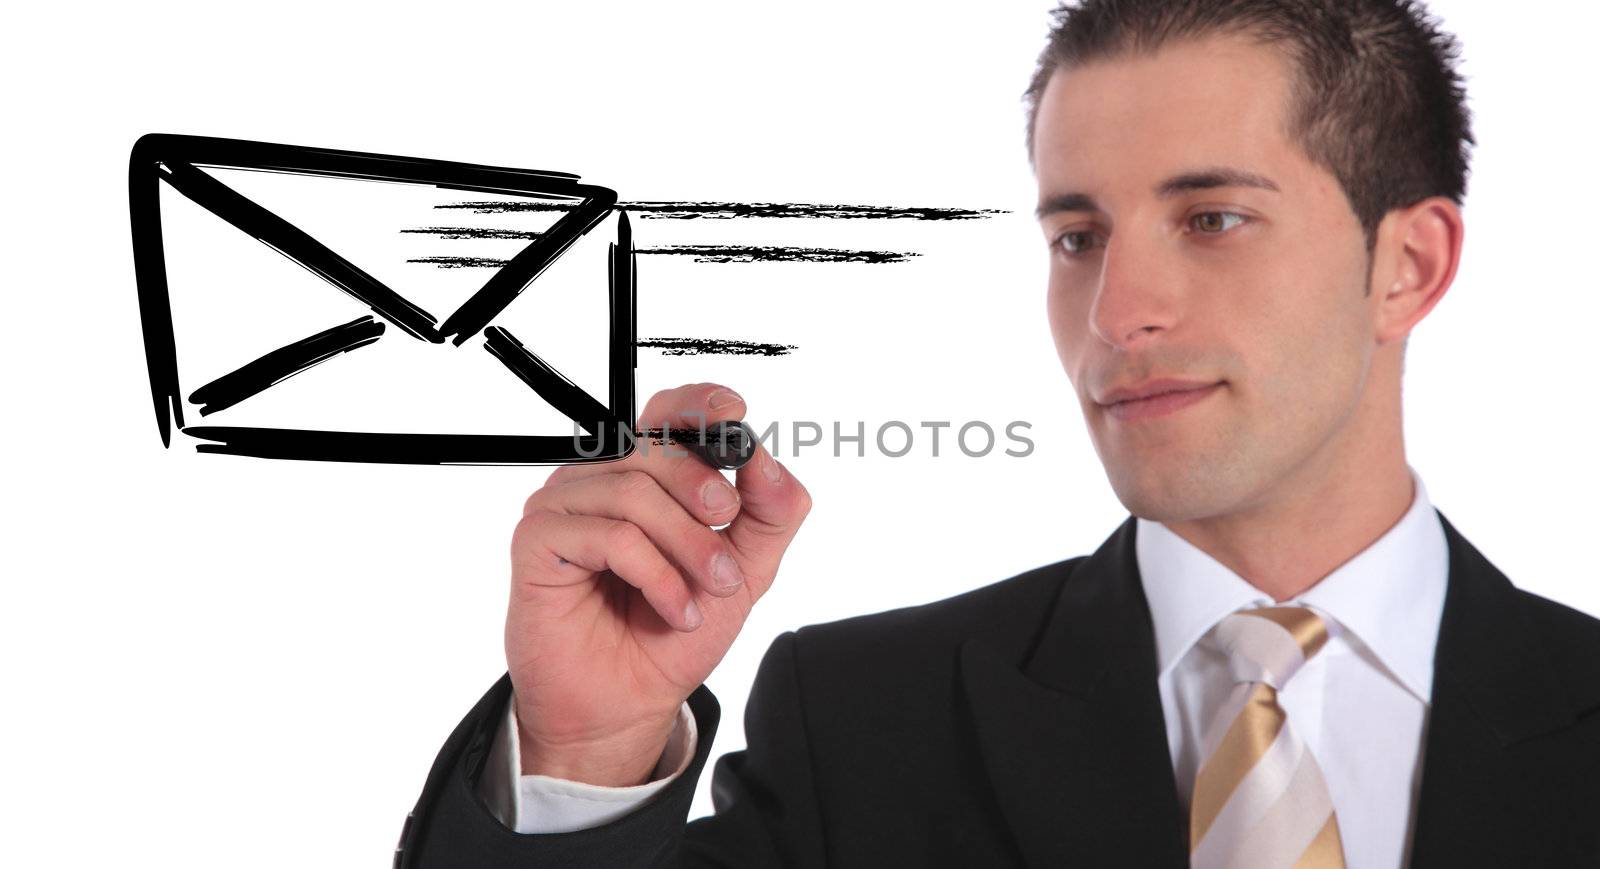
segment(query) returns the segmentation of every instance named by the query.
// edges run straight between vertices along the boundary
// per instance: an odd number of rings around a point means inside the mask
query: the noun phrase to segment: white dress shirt
[[[1389,869],[1403,866],[1408,856],[1431,688],[1433,656],[1448,576],[1448,542],[1420,478],[1413,469],[1414,499],[1407,513],[1376,541],[1287,604],[1310,606],[1324,618],[1331,634],[1323,649],[1298,671],[1278,697],[1290,722],[1318,760],[1335,806],[1348,869]],[[1224,616],[1237,609],[1274,604],[1270,597],[1159,523],[1137,518],[1136,555],[1154,629],[1160,695],[1181,804],[1186,814],[1206,726],[1233,686],[1223,655],[1209,643],[1208,632]],[[479,787],[504,824],[522,833],[563,832],[597,826],[632,811],[682,773],[696,749],[695,721],[685,702],[652,781],[633,787],[604,787],[542,776],[521,776],[514,703],[509,708]]]
[[[1410,510],[1380,538],[1285,605],[1306,605],[1323,617],[1329,628],[1329,641],[1290,680],[1278,696],[1288,720],[1318,761],[1331,796],[1349,869],[1393,869],[1407,862],[1431,689],[1434,651],[1448,578],[1448,544],[1420,477],[1412,470],[1415,492]],[[1186,814],[1201,757],[1203,731],[1232,688],[1225,657],[1205,636],[1222,617],[1237,609],[1274,604],[1270,597],[1161,524],[1138,519],[1135,549],[1153,624],[1159,673],[1158,684],[1181,804]]]

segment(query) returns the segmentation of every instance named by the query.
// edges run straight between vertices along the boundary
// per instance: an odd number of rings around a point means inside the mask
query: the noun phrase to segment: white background
[[[640,3],[351,6],[290,2],[233,8],[217,4],[32,5],[9,13],[5,38],[8,298],[4,602],[0,609],[6,712],[0,724],[0,811],[12,865],[383,866],[442,739],[500,673],[510,530],[548,468],[395,466],[257,461],[162,449],[151,410],[130,256],[125,173],[130,145],[145,131],[203,134],[574,172],[634,199],[798,201],[1011,209],[990,222],[918,227],[911,264],[640,266],[640,314],[675,326],[700,277],[739,286],[740,324],[722,320],[723,335],[799,345],[780,359],[670,358],[640,350],[639,391],[717,379],[745,394],[753,422],[780,420],[1032,422],[1036,451],[1026,459],[917,450],[904,459],[836,457],[819,448],[785,460],[815,495],[816,508],[770,592],[709,684],[724,708],[712,758],[742,746],[742,705],[759,656],[783,629],[947,597],[1095,547],[1126,516],[1103,477],[1051,345],[1044,315],[1045,248],[1033,224],[1020,97],[1047,26],[1046,3]],[[1521,587],[1600,614],[1600,573],[1591,557],[1597,487],[1593,331],[1600,309],[1594,271],[1593,43],[1600,11],[1585,3],[1547,3],[1536,13],[1462,0],[1432,4],[1463,41],[1479,143],[1468,201],[1466,258],[1452,291],[1412,337],[1405,388],[1409,456],[1441,510]],[[858,229],[834,223],[839,239],[874,246]],[[709,765],[692,814],[709,813]]]

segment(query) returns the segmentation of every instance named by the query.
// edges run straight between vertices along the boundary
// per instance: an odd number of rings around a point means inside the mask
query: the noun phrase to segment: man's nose
[[[1176,316],[1181,279],[1170,260],[1171,252],[1164,250],[1152,234],[1125,232],[1112,236],[1103,252],[1101,273],[1089,314],[1090,330],[1101,340],[1115,348],[1133,351],[1172,327]]]

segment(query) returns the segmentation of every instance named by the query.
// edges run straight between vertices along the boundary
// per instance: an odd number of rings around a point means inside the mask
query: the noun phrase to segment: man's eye
[[[1092,247],[1094,242],[1094,233],[1089,231],[1075,231],[1062,234],[1057,240],[1057,246],[1067,255],[1078,255],[1084,253]]]
[[[1245,216],[1231,212],[1213,211],[1195,215],[1190,219],[1191,225],[1203,234],[1218,234],[1230,228],[1225,219],[1231,217],[1242,223],[1247,219]]]

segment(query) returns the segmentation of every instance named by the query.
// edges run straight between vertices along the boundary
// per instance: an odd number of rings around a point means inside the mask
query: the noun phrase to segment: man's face
[[[1197,520],[1259,511],[1355,470],[1374,435],[1367,376],[1374,352],[1375,293],[1367,298],[1368,260],[1362,229],[1333,174],[1311,162],[1284,132],[1292,68],[1278,53],[1234,36],[1174,44],[1150,56],[1102,61],[1056,73],[1039,101],[1034,144],[1042,227],[1050,249],[1049,316],[1058,353],[1080,401],[1092,440],[1119,500],[1134,514],[1158,521]],[[1101,404],[1107,392],[1166,377],[1217,385],[1178,408],[1155,401],[1111,407]],[[1269,182],[1276,190],[1252,186],[1226,172]]]

